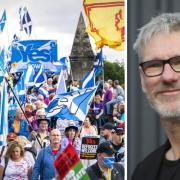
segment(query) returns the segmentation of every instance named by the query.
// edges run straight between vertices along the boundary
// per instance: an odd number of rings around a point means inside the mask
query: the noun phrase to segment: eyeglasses
[[[176,72],[180,72],[180,56],[175,56],[177,57],[173,57],[167,60],[152,60],[140,63],[139,66],[141,66],[142,69],[144,73],[147,77],[151,77],[158,76],[162,74],[164,70],[164,66],[165,64],[169,64],[174,71]]]

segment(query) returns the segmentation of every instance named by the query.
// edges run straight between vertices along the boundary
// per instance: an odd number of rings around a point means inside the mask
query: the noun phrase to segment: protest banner
[[[80,157],[82,159],[96,159],[96,154],[98,153],[96,153],[99,142],[99,137],[83,137],[82,140],[81,150]]]
[[[75,150],[71,144],[69,144],[64,151],[60,154],[56,160],[55,159],[54,165],[59,175],[60,179],[67,180],[89,180],[89,177],[84,168]]]

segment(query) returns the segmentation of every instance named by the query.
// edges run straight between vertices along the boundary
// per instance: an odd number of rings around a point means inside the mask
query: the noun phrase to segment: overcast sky
[[[7,23],[5,27],[4,31],[0,36],[0,45],[6,45],[11,42],[15,33],[23,39],[30,39],[24,32],[20,32],[19,20],[19,16],[18,11],[20,7],[26,6],[30,14],[33,23],[31,39],[52,39],[58,41],[58,57],[69,56],[71,51],[72,46],[79,17],[81,10],[84,15],[83,6],[83,0],[51,0],[47,1],[43,0],[0,0],[0,19],[5,8],[7,15]],[[125,59],[125,52],[120,52],[106,47],[102,49],[107,59],[114,60],[120,60]],[[94,41],[95,40],[91,39],[91,44],[93,49],[95,53],[95,46]]]

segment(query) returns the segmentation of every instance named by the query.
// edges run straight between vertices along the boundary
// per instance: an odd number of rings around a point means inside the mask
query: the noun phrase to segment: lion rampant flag
[[[94,39],[96,44],[97,49],[101,48],[105,45],[117,50],[124,50],[125,36],[125,21],[124,16],[125,18],[124,5],[124,0],[84,0],[84,8],[86,15],[88,23],[88,26],[86,30]]]

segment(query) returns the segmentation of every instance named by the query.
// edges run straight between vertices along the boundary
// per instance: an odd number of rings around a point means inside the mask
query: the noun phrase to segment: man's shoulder
[[[143,160],[138,164],[133,173],[132,180],[141,179],[147,177],[149,174],[149,176],[154,175],[158,175],[155,173],[158,173],[161,163],[165,155],[166,150],[169,145],[170,144],[166,143],[164,144],[152,152]]]

